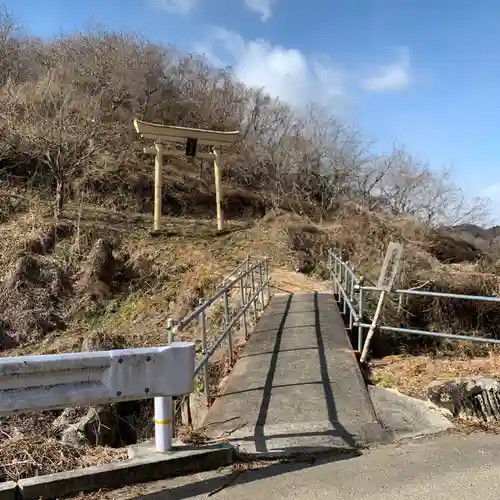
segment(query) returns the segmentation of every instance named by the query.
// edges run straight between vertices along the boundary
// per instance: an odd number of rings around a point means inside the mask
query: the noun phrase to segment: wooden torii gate
[[[222,208],[222,192],[220,171],[219,167],[220,153],[219,147],[230,146],[238,140],[240,135],[238,131],[224,132],[176,126],[167,126],[134,119],[134,129],[145,139],[150,139],[154,141],[154,146],[144,148],[144,153],[155,154],[154,195],[154,231],[160,231],[162,204],[162,182],[163,156],[177,157],[184,156],[196,158],[213,160],[215,182],[216,198],[217,230],[221,231],[224,226],[224,220]],[[165,149],[164,143],[186,146],[184,150],[176,149]],[[198,145],[210,147],[210,152],[198,152]]]

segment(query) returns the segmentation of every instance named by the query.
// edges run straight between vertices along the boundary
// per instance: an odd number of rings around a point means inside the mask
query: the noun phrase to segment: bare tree
[[[15,67],[19,44],[15,37],[18,30],[18,26],[16,21],[6,8],[6,7],[0,4],[0,83],[3,84],[11,77]]]
[[[436,172],[397,146],[387,155],[372,154],[372,145],[354,128],[346,126],[322,108],[312,105],[304,112],[299,112],[260,89],[251,89],[236,81],[230,69],[213,68],[203,57],[182,54],[174,48],[152,44],[138,36],[111,32],[98,28],[45,42],[22,38],[12,17],[3,8],[0,13],[0,157],[9,168],[42,184],[50,178],[56,198],[56,216],[63,211],[65,192],[85,173],[100,185],[107,182],[115,190],[128,180],[135,183],[144,163],[133,150],[138,139],[131,126],[131,119],[138,116],[149,121],[222,130],[240,128],[244,140],[225,155],[224,180],[257,193],[273,206],[292,205],[304,210],[312,209],[322,218],[332,213],[335,207],[347,200],[355,200],[371,210],[387,210],[394,214],[410,214],[431,225],[482,219],[485,206],[484,200],[469,200],[446,172]]]
[[[1,117],[7,125],[11,141],[17,143],[27,160],[32,159],[44,168],[35,171],[33,175],[48,179],[54,183],[55,193],[54,214],[56,218],[60,217],[64,208],[65,196],[76,177],[89,166],[91,160],[96,151],[96,145],[90,143],[95,133],[95,121],[93,117],[98,113],[99,101],[75,95],[58,80],[58,75],[51,73],[35,84],[25,84],[4,95]],[[10,100],[6,101],[6,94]]]

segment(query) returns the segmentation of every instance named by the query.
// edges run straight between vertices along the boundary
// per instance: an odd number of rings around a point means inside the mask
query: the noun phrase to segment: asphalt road
[[[276,500],[365,499],[380,500],[389,498],[393,500],[411,499],[456,500],[478,498],[484,500],[500,498],[500,436],[479,434],[466,436],[454,434],[419,440],[403,444],[387,446],[371,450],[359,457],[313,464],[289,464],[269,466],[239,474],[230,485],[231,470],[199,474],[185,478],[145,485],[131,497],[129,492],[119,498],[154,500],[206,499],[208,495],[215,500],[242,500],[255,499]],[[216,491],[221,485],[226,485],[222,490]]]

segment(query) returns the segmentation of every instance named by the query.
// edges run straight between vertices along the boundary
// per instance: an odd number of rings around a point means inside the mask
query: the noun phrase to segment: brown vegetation
[[[320,280],[328,277],[325,263],[328,248],[338,249],[368,280],[375,281],[389,240],[405,243],[405,260],[399,285],[465,293],[497,294],[496,257],[444,229],[443,225],[483,222],[486,210],[482,200],[468,201],[447,172],[437,174],[399,148],[384,155],[371,154],[359,134],[314,106],[300,114],[262,91],[243,87],[228,71],[211,67],[201,57],[184,55],[134,36],[96,30],[48,41],[20,37],[6,12],[0,12],[0,254],[3,264],[0,279],[0,356],[156,345],[164,343],[166,318],[182,316],[215,289],[220,280],[249,254],[270,256],[278,287],[321,289]],[[243,141],[225,154],[222,170],[227,231],[219,235],[212,222],[215,208],[214,178],[209,164],[179,159],[164,169],[163,232],[153,240],[149,235],[153,190],[151,160],[140,151],[144,144],[132,130],[133,117],[147,121],[220,130],[241,129]],[[54,438],[53,423],[62,412],[33,415],[43,427],[35,439],[33,420],[23,418],[0,420],[0,478],[23,477],[92,462],[87,448],[76,450]],[[460,304],[452,301],[411,298],[401,306],[390,304],[384,313],[384,320],[404,325],[499,335],[500,308],[494,305]],[[391,350],[433,348],[435,352],[446,352],[442,345],[399,337],[384,342]],[[220,323],[220,310],[214,310],[209,318],[212,326]],[[296,271],[309,276],[303,281],[289,278]],[[143,420],[139,419],[143,438],[148,436]],[[13,454],[22,447],[31,458]],[[187,330],[182,338],[194,338],[195,330]]]

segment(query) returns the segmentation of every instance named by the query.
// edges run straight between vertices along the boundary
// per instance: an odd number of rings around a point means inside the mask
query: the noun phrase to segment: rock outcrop
[[[137,440],[137,431],[135,427],[134,410],[138,410],[138,402],[116,404],[85,408],[66,408],[53,423],[52,428],[54,435],[60,439],[63,444],[76,447],[89,446],[104,446],[117,447],[130,444],[134,444]]]
[[[489,422],[500,421],[500,381],[491,378],[481,377],[469,377],[447,382],[441,382],[437,381],[430,384],[427,390],[427,395],[430,402],[450,413],[453,417],[466,420],[473,420],[485,422]]]

